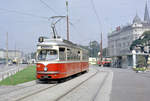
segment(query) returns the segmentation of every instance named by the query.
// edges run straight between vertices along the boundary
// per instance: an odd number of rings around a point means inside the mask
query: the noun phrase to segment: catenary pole
[[[6,66],[8,66],[8,31],[6,34]]]
[[[100,53],[101,65],[102,67],[103,56],[103,52],[102,39],[102,34],[101,32],[101,36],[100,49]]]
[[[68,1],[66,1],[67,14],[66,16],[67,22],[67,39],[69,42],[69,22],[68,9]]]

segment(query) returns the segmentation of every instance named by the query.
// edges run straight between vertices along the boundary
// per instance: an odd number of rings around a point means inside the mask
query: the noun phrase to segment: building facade
[[[17,50],[8,50],[8,58],[12,60],[15,58],[21,58],[22,56],[22,52]],[[7,54],[6,50],[2,49],[0,49],[0,59],[6,59],[6,54]]]
[[[5,54],[5,50],[4,49],[0,49],[0,58],[3,59],[6,57]]]
[[[150,20],[147,6],[147,2],[145,8],[144,21],[142,21],[138,15],[137,13],[133,20],[132,24],[126,26],[120,27],[120,26],[116,28],[116,30],[110,33],[109,32],[108,39],[108,52],[110,57],[112,57],[113,61],[112,65],[113,67],[124,68],[128,68],[133,67],[133,63],[132,54],[130,50],[130,46],[134,40],[138,39],[143,33],[143,32],[148,31],[150,30]]]

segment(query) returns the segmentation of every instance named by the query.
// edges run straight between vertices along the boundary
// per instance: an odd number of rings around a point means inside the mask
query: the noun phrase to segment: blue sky
[[[16,48],[22,51],[27,52],[35,51],[36,50],[36,46],[37,40],[39,36],[46,36],[48,37],[53,36],[52,35],[50,27],[51,23],[51,20],[45,19],[38,17],[36,17],[39,16],[45,17],[49,17],[57,15],[66,15],[65,0],[42,0],[46,3],[53,9],[53,11],[51,10],[38,0],[0,0],[0,48],[5,48],[6,46],[6,32],[10,33],[9,34],[9,49],[15,49],[16,44]],[[100,25],[94,12],[92,7],[91,0],[69,0],[69,10],[70,22],[74,25],[70,25],[70,40],[78,44],[87,45],[90,41],[97,40],[95,41],[100,41],[100,33],[103,32],[103,43],[105,48],[107,45],[107,33],[114,29],[118,26],[127,25],[125,24],[131,23],[136,13],[136,11],[142,20],[143,20],[145,6],[146,0],[93,0],[98,15],[100,19]],[[58,33],[62,38],[66,38],[66,21],[62,20],[57,26]],[[23,13],[29,13],[38,16],[36,16],[32,16],[21,14]],[[148,8],[150,8],[150,1],[148,1]],[[20,12],[20,13],[15,13],[15,11]],[[8,10],[3,10],[6,9]]]

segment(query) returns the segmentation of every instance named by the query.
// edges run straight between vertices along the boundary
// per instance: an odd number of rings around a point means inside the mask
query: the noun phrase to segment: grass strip
[[[15,85],[27,82],[34,80],[36,80],[36,66],[28,66],[28,67],[21,71],[16,73],[17,74],[11,75],[13,76],[8,77],[5,79],[1,81],[0,80],[0,85]]]

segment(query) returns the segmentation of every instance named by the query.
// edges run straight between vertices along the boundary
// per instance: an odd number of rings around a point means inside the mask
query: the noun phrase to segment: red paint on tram
[[[73,62],[71,63],[56,63],[52,64],[54,63],[49,64],[46,66],[43,65],[45,64],[37,64],[37,79],[43,79],[45,77],[48,79],[58,79],[65,78],[72,75],[85,71],[88,71],[88,62]],[[47,67],[48,70],[46,72],[44,71],[44,67]]]

